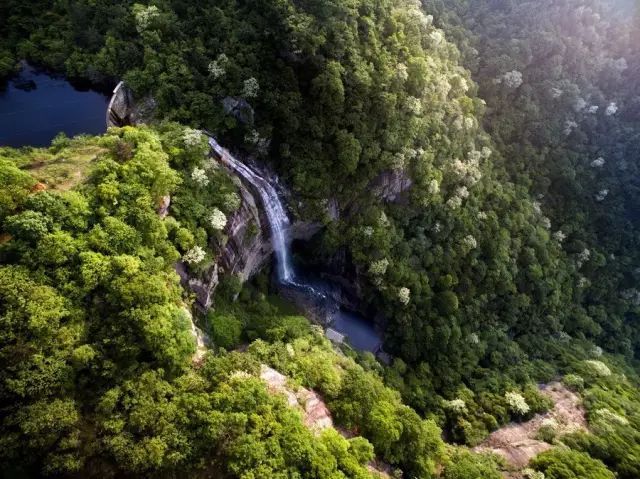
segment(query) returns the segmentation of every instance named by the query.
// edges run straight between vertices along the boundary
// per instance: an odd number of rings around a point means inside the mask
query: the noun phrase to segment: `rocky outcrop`
[[[144,123],[148,123],[153,120],[156,103],[154,99],[150,97],[135,101],[131,90],[121,81],[114,89],[106,114],[106,121],[107,127],[119,127]]]
[[[413,183],[405,170],[398,169],[384,171],[380,174],[371,182],[370,187],[371,191],[378,197],[388,202],[392,202],[398,200],[401,194],[409,189]]]
[[[225,231],[228,239],[221,253],[219,262],[225,272],[237,274],[243,282],[249,279],[267,263],[273,252],[268,220],[264,216],[262,205],[259,202],[260,196],[252,190],[251,185],[244,183],[236,176],[241,198],[241,206],[230,218]],[[292,223],[285,233],[290,240],[302,239],[309,240],[322,226],[317,223],[297,221]],[[234,174],[231,170],[227,169],[230,174]]]
[[[222,101],[222,105],[225,112],[230,115],[243,124],[253,124],[254,120],[254,110],[245,99],[238,97],[229,97],[224,98]]]
[[[196,305],[205,313],[211,306],[212,302],[212,296],[215,289],[219,282],[219,268],[216,262],[202,277],[202,279],[191,276],[184,263],[179,262],[175,264],[175,269],[181,280],[182,285],[192,291],[196,297]]]

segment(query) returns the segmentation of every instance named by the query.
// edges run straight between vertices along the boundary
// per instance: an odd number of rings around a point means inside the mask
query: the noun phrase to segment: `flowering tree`
[[[191,174],[191,177],[194,182],[203,188],[209,184],[209,179],[206,172],[203,168],[195,167],[194,168]]]
[[[247,98],[253,98],[257,97],[259,89],[259,84],[256,78],[252,77],[244,81],[243,92],[242,90],[242,95]]]
[[[199,246],[195,246],[189,250],[183,255],[182,260],[187,263],[194,265],[198,264],[202,262],[206,256],[206,252]]]
[[[146,6],[139,4],[134,4],[132,8],[135,17],[136,23],[136,28],[140,34],[141,33],[149,28],[154,19],[160,16],[160,12],[157,6],[154,5]]]
[[[409,289],[410,288],[402,287],[398,290],[398,298],[401,303],[405,305],[409,303],[410,299],[410,295],[411,293]]]
[[[209,222],[211,226],[214,230],[223,230],[227,222],[227,218],[225,214],[217,208],[214,208],[212,212],[209,217]]]
[[[228,63],[228,57],[222,52],[217,58],[217,59],[209,63],[208,70],[214,78],[214,79],[218,79],[226,74],[226,66]]]

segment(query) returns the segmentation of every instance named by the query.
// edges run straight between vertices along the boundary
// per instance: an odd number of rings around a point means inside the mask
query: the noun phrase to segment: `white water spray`
[[[209,136],[209,144],[216,154],[220,157],[222,162],[227,165],[254,187],[261,197],[270,227],[272,242],[277,261],[278,278],[282,284],[308,288],[319,294],[307,285],[298,284],[295,280],[289,252],[287,245],[286,231],[290,223],[284,208],[277,192],[270,182],[265,179],[252,169],[234,157],[213,138]]]

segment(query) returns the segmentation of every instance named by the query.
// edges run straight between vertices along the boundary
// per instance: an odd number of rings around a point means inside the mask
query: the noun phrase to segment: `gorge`
[[[313,279],[300,279],[295,271],[290,252],[290,240],[287,236],[290,224],[285,208],[275,187],[255,170],[235,157],[226,149],[219,144],[215,138],[209,136],[209,145],[220,161],[252,187],[258,194],[267,220],[276,261],[277,280],[281,289],[306,296],[302,301],[306,304],[311,303],[315,305],[316,317],[320,315],[322,324],[330,327],[327,335],[340,343],[345,336],[351,345],[357,349],[378,353],[381,348],[381,339],[374,329],[373,323],[353,312],[346,311],[329,291],[333,285]]]

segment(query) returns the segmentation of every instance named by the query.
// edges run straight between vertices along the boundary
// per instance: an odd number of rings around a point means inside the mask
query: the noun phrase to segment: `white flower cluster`
[[[604,158],[602,157],[598,157],[598,158],[592,161],[590,165],[595,168],[599,168],[603,167],[606,162]]]
[[[505,393],[505,398],[508,405],[511,411],[518,414],[522,415],[527,414],[530,410],[530,406],[526,402],[522,395],[514,391]]]
[[[152,21],[160,15],[160,12],[157,6],[153,5],[137,9],[135,12],[136,28],[140,34],[147,29],[150,25]]]
[[[591,105],[587,110],[588,113],[591,114],[595,114],[598,112],[599,108],[599,106],[597,105]]]
[[[623,57],[622,57],[612,62],[612,67],[616,70],[620,72],[622,72],[628,69],[628,64],[625,58]]]
[[[401,303],[405,305],[409,303],[410,299],[410,289],[405,287],[401,287],[398,291],[398,298]]]
[[[193,128],[185,127],[183,134],[183,138],[184,144],[188,147],[193,147],[198,146],[201,144],[203,136],[201,131]]]
[[[598,376],[606,377],[611,375],[611,371],[606,364],[601,361],[597,360],[585,360],[584,363],[592,373]]]
[[[192,170],[191,176],[192,180],[200,186],[203,187],[207,186],[209,183],[209,179],[204,168],[194,167],[193,172]]]
[[[581,267],[585,262],[589,261],[591,254],[590,250],[588,248],[584,248],[578,255],[577,262],[578,263],[578,267]]]
[[[436,31],[431,32],[429,36],[435,45],[438,46],[443,42],[444,38],[444,37],[443,33],[439,30],[434,30]]]
[[[227,221],[227,217],[222,211],[215,207],[209,216],[209,222],[211,226],[215,230],[223,230],[226,225]]]
[[[592,354],[596,357],[601,357],[603,353],[603,349],[599,346],[595,345],[592,350]]]
[[[432,229],[434,233],[439,233],[442,229],[442,224],[441,226],[440,222],[436,222],[433,227]]]
[[[482,176],[479,166],[479,159],[477,155],[471,152],[468,157],[468,161],[464,162],[458,159],[456,159],[452,162],[451,167],[452,172],[457,176],[468,186],[472,186],[480,180]]]
[[[462,243],[465,248],[469,250],[477,248],[477,241],[473,235],[468,235],[463,238]]]
[[[522,470],[523,479],[545,479],[545,475],[543,472],[534,470],[530,468],[526,468]]]
[[[533,201],[532,204],[532,208],[535,213],[539,215],[543,214],[542,213],[541,204],[539,201]]]
[[[512,391],[505,394],[505,399],[511,411],[515,413],[520,415],[524,415],[528,413],[530,409],[524,398],[521,394]]]
[[[195,246],[189,250],[183,255],[182,260],[187,263],[192,264],[197,264],[201,263],[204,259],[206,255],[205,251],[199,246]]]
[[[629,424],[629,420],[625,417],[614,412],[606,408],[602,408],[595,411],[594,415],[597,421],[601,421],[605,423],[604,424],[625,426]]]
[[[552,98],[556,99],[562,96],[563,92],[561,89],[553,87],[550,91]]]
[[[373,235],[374,229],[374,228],[370,226],[367,226],[363,228],[363,235],[366,237],[370,237]]]
[[[551,222],[549,218],[545,216],[543,216],[540,221],[541,221],[542,226],[546,229],[550,229],[551,227]]]
[[[578,124],[574,121],[570,120],[566,120],[568,121],[565,121],[565,126],[563,132],[565,136],[569,136],[572,132],[574,129],[578,127]]]
[[[371,263],[369,268],[369,272],[374,275],[384,275],[386,272],[389,265],[389,262],[387,258],[385,258],[378,260]]]
[[[477,215],[477,218],[480,220],[484,220],[488,219],[488,214],[484,211],[479,211]]]
[[[242,95],[246,98],[253,98],[257,97],[259,89],[259,84],[256,78],[252,77],[244,81],[244,83]]]
[[[408,96],[405,102],[405,106],[406,110],[416,116],[422,114],[422,104],[420,99],[412,96]]]
[[[217,59],[209,63],[208,70],[216,80],[226,74],[226,66],[228,62],[228,57],[222,52],[217,58]]]
[[[517,70],[512,70],[493,80],[495,84],[503,84],[509,88],[515,89],[522,85],[523,81],[523,76],[521,72]]]
[[[427,189],[429,194],[433,196],[437,195],[440,191],[440,184],[437,179],[432,179],[429,183],[428,187]]]
[[[471,333],[468,338],[470,343],[475,344],[479,344],[480,340],[478,334],[476,333]]]
[[[557,242],[562,243],[566,238],[566,234],[560,230],[557,231],[553,233],[553,237]]]
[[[601,202],[608,196],[609,192],[609,190],[607,189],[602,189],[595,195],[595,199],[597,202]]]
[[[466,404],[464,400],[459,398],[451,400],[444,400],[444,408],[453,412],[457,414],[461,414],[466,412],[467,410]]]
[[[615,102],[611,102],[607,107],[605,111],[605,113],[607,116],[611,116],[616,114],[618,110],[618,107],[616,103]]]
[[[452,196],[452,197],[448,199],[446,203],[447,207],[451,209],[452,210],[456,210],[461,207],[462,203],[462,198],[461,198],[457,196]]]
[[[574,106],[575,111],[577,112],[581,111],[586,108],[587,104],[587,102],[582,97],[578,97]]]
[[[590,283],[588,279],[586,277],[582,276],[581,276],[578,282],[578,287],[581,288],[586,288]]]

